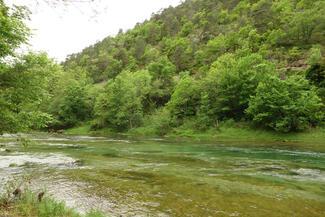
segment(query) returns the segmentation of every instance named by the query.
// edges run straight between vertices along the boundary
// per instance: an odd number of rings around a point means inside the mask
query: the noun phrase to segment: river
[[[101,137],[50,135],[46,134],[24,135],[32,141],[27,149],[22,148],[17,141],[17,135],[5,135],[0,138],[0,192],[6,182],[13,177],[27,176],[31,178],[31,188],[35,191],[40,191],[46,189],[46,194],[63,201],[70,207],[74,208],[83,213],[92,209],[99,209],[109,216],[197,216],[201,217],[214,216],[271,216],[320,217],[325,216],[325,152],[300,145],[276,143],[270,144],[235,142],[216,142],[206,143],[194,141],[181,142],[165,139],[121,139]]]

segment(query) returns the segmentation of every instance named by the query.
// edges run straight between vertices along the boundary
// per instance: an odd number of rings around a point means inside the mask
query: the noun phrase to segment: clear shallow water
[[[43,135],[28,136],[36,142],[28,148],[28,152],[24,151],[15,142],[15,138],[8,135],[0,139],[0,175],[2,184],[9,176],[27,173],[33,174],[33,188],[37,189],[42,188],[48,189],[48,193],[61,200],[65,200],[69,206],[75,207],[82,212],[94,208],[102,210],[109,216],[270,216],[325,216],[325,153],[316,148],[304,147],[304,145],[222,143],[210,144],[203,144],[196,142],[179,142],[157,139],[140,140],[124,139],[116,139],[101,137],[59,137]],[[11,149],[10,154],[4,149]]]

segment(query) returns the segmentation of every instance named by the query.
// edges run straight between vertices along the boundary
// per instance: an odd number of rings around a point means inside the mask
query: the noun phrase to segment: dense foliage
[[[27,54],[14,61],[12,64],[3,64],[0,74],[0,104],[1,108],[0,113],[0,119],[1,123],[0,128],[0,132],[5,131],[14,131],[23,130],[31,128],[35,128],[38,129],[46,126],[48,122],[53,118],[47,113],[42,111],[42,107],[44,103],[50,100],[51,94],[51,84],[59,67],[48,59],[46,55],[42,54]]]
[[[36,77],[30,76],[31,88],[35,82],[42,84],[31,92],[33,96],[23,97],[23,101],[8,99],[8,90],[26,88],[24,83],[11,82],[9,88],[4,85],[2,77],[0,85],[1,94],[0,103],[1,108],[2,131],[10,130],[3,126],[10,126],[25,112],[38,110],[52,119],[50,128],[67,128],[86,122],[90,122],[94,129],[107,128],[117,131],[124,131],[139,127],[152,128],[158,134],[167,133],[170,129],[185,126],[199,130],[217,127],[221,121],[233,120],[253,123],[257,126],[284,132],[304,130],[324,123],[324,81],[325,2],[321,0],[282,0],[278,1],[256,0],[187,0],[175,8],[170,7],[152,16],[150,20],[144,22],[125,32],[121,31],[114,37],[108,37],[92,46],[84,49],[81,53],[70,55],[60,68],[48,60],[46,69]],[[26,39],[27,30],[23,23],[24,13],[12,12],[1,3],[3,12],[0,19],[10,27],[0,29],[1,37],[8,37],[1,41],[1,56],[10,55],[15,47]],[[7,71],[25,72],[26,67],[39,67],[27,62],[24,67],[2,63],[0,76],[5,76]],[[14,32],[15,38],[6,32]],[[51,87],[45,85],[51,80]]]
[[[250,105],[246,112],[252,116],[254,122],[266,127],[269,127],[278,131],[287,132],[297,130],[305,130],[310,124],[317,125],[322,119],[324,114],[321,110],[321,101],[314,90],[305,79],[292,76],[285,80],[282,80],[277,77],[272,76],[263,82],[259,83],[256,91],[256,95],[250,100]]]
[[[41,110],[42,104],[50,98],[50,83],[58,66],[52,62],[43,54],[27,54],[23,56],[19,56],[15,53],[15,49],[17,48],[28,39],[29,31],[24,22],[28,17],[28,12],[27,8],[15,6],[12,8],[7,7],[2,0],[0,2],[0,124],[0,133],[5,132],[10,132],[34,128],[44,128],[51,119],[49,114]]]
[[[20,47],[21,43],[26,42],[29,34],[29,30],[25,24],[24,25],[24,21],[28,16],[28,12],[27,8],[15,6],[14,8],[10,8],[6,6],[2,0],[0,0],[0,38],[1,36],[0,45],[0,58],[6,57],[8,55],[14,55],[14,49]]]
[[[110,81],[106,87],[102,95],[99,96],[95,107],[97,119],[97,127],[104,127],[106,126],[121,131],[129,129],[140,126],[143,118],[145,107],[148,104],[147,99],[151,89],[150,82],[151,84],[151,77],[148,71],[140,71],[138,72],[124,72],[119,75],[113,80]]]

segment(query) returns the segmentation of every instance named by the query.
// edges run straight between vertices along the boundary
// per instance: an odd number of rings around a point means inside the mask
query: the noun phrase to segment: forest
[[[163,136],[177,129],[189,129],[199,132],[216,129],[224,124],[233,125],[284,133],[304,131],[314,128],[322,128],[324,124],[325,82],[325,64],[324,53],[325,31],[325,2],[321,0],[283,0],[279,1],[257,0],[188,0],[176,7],[170,7],[152,15],[150,19],[125,32],[120,30],[116,36],[110,36],[78,53],[69,55],[63,63],[57,63],[44,53],[17,54],[16,49],[26,43],[31,33],[26,24],[30,12],[24,7],[8,7],[0,0],[0,133],[47,130],[61,130],[87,125],[93,131],[107,129],[111,132],[141,132],[146,134]]]

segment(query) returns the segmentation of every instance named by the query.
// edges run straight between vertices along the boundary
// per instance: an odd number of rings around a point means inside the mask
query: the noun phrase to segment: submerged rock
[[[19,166],[34,165],[32,164],[57,168],[61,168],[75,166],[76,164],[75,165],[76,160],[73,158],[60,154],[11,154],[13,155],[2,156],[0,159],[0,169],[3,169],[11,167],[12,165]]]
[[[325,172],[321,171],[317,169],[299,168],[301,169],[294,170],[290,170],[293,172],[298,175],[295,175],[303,179],[305,178],[306,179],[318,181],[325,181]]]

